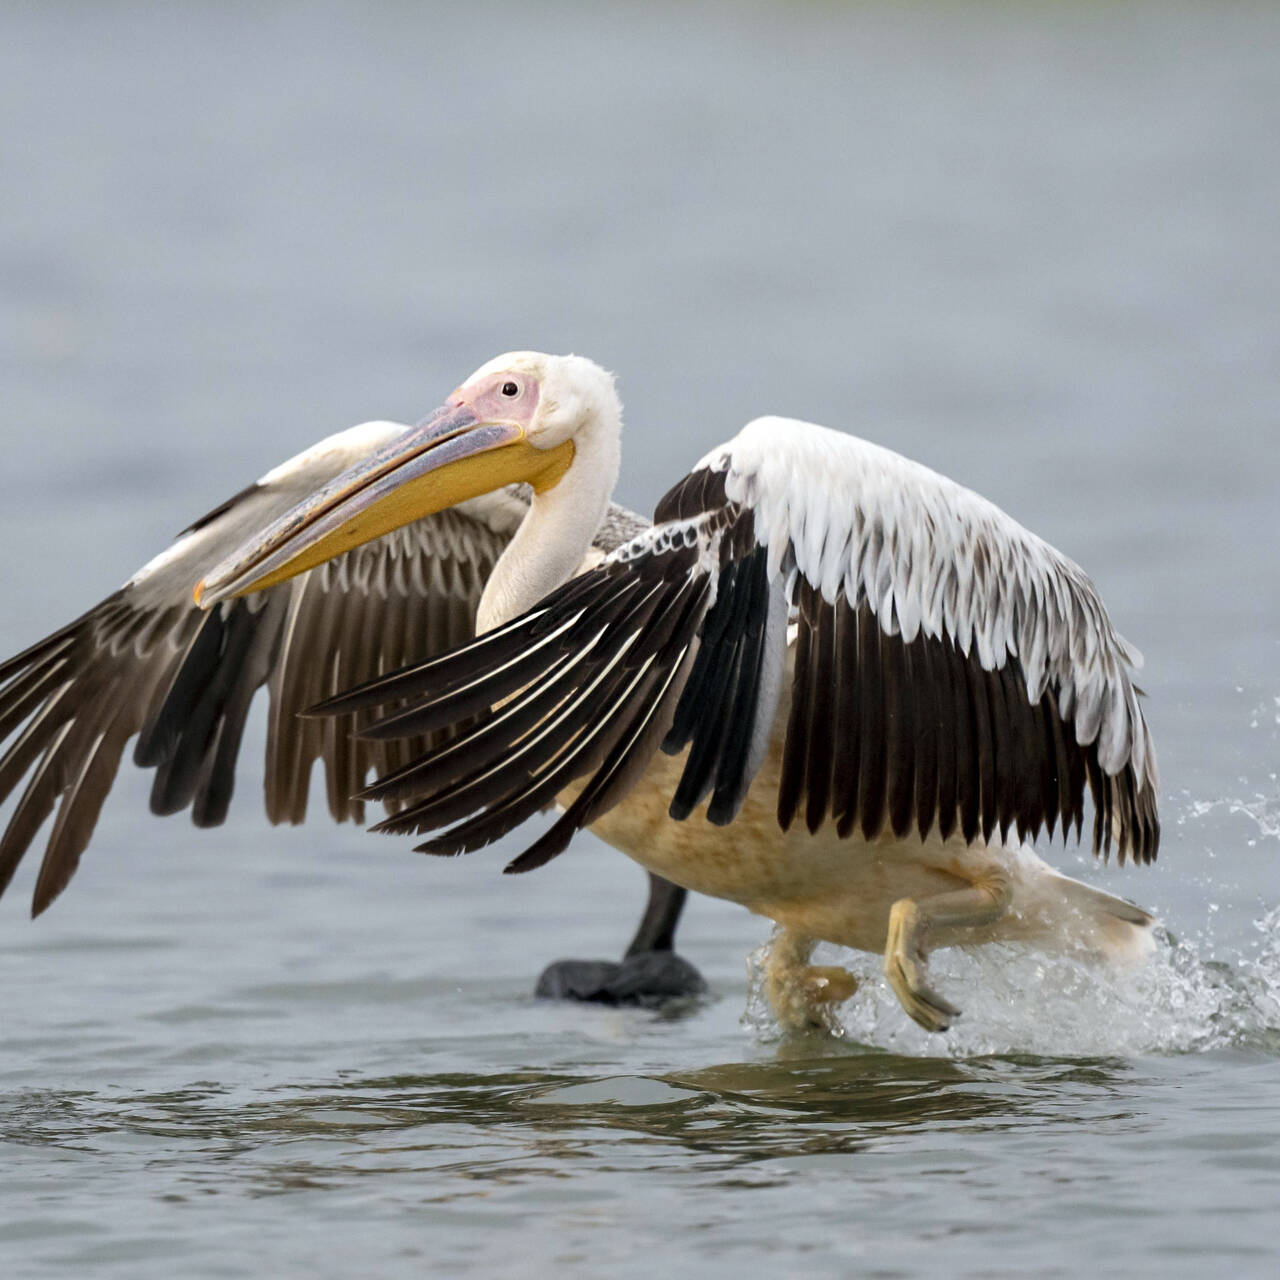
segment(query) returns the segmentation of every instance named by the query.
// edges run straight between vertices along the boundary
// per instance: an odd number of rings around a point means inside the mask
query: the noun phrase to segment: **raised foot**
[[[569,959],[554,962],[541,973],[535,988],[535,995],[540,998],[573,1000],[611,1005],[631,1005],[655,1007],[674,1000],[695,997],[705,993],[707,984],[696,969],[673,951],[644,951],[627,957],[620,962]]]
[[[885,975],[904,1010],[916,1023],[931,1032],[945,1032],[962,1012],[923,981],[922,969],[918,962],[905,955],[886,955],[884,967]]]
[[[853,997],[859,987],[858,978],[848,970],[839,966],[808,966],[802,973],[802,986],[809,1001],[816,1005],[843,1003]]]
[[[890,914],[888,936],[884,960],[884,973],[905,1012],[918,1024],[928,1031],[945,1032],[961,1012],[925,982],[924,956],[920,946],[921,920],[917,905],[907,899],[895,904]]]
[[[832,1010],[837,1005],[849,1000],[857,992],[858,980],[850,971],[838,966],[805,966],[792,967],[775,966],[766,970],[766,996],[779,1024],[786,1031],[800,1031],[835,1027]]]

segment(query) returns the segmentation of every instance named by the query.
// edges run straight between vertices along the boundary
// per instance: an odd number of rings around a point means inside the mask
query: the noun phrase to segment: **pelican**
[[[302,821],[312,763],[323,760],[332,816],[361,820],[366,799],[388,806],[382,829],[433,833],[424,850],[451,855],[484,845],[556,801],[563,814],[508,870],[541,866],[586,825],[651,871],[651,900],[628,955],[646,962],[613,988],[588,965],[551,970],[550,988],[607,996],[651,982],[648,961],[669,957],[685,888],[734,900],[780,924],[767,964],[767,992],[784,1024],[801,1024],[854,988],[845,971],[807,963],[818,939],[878,952],[905,1011],[928,1029],[944,1030],[958,1010],[926,982],[926,954],[936,946],[1013,939],[1121,958],[1149,947],[1148,913],[1053,871],[1025,843],[1043,828],[1082,828],[1086,785],[1094,802],[1093,849],[1151,862],[1158,844],[1156,759],[1129,672],[1141,659],[1117,634],[1084,572],[977,495],[887,450],[812,424],[762,417],[702,460],[659,504],[652,524],[609,503],[620,461],[621,408],[611,377],[586,359],[515,352],[485,364],[418,427],[371,422],[321,442],[206,515],[104,602],[0,668],[0,803],[29,778],[0,843],[0,892],[46,819],[57,809],[32,901],[38,915],[70,881],[132,736],[137,764],[156,769],[151,808],[215,826],[227,814],[243,723],[258,688],[270,689],[265,801],[272,821]],[[657,992],[697,987],[696,973],[658,966]],[[330,718],[296,718],[317,701]]]
[[[319,574],[402,530],[523,481],[533,494],[480,596],[475,638],[360,683],[320,700],[306,731],[316,738],[360,716],[356,750],[400,750],[358,795],[393,809],[378,829],[429,835],[422,852],[454,856],[487,845],[553,805],[560,813],[506,869],[524,872],[551,860],[586,826],[655,875],[679,887],[734,901],[778,923],[765,968],[767,994],[783,1026],[813,1024],[857,985],[846,969],[810,964],[818,940],[881,954],[886,977],[906,1013],[927,1030],[945,1031],[960,1010],[930,983],[926,958],[937,947],[1012,941],[1118,960],[1149,951],[1152,916],[1137,906],[1053,871],[1027,843],[1043,829],[1082,832],[1086,789],[1093,801],[1092,850],[1150,863],[1159,842],[1156,757],[1130,673],[1142,659],[1117,633],[1084,571],[986,500],[925,467],[851,435],[783,417],[759,417],[701,460],[657,504],[653,524],[628,530],[610,550],[597,545],[620,464],[621,406],[610,374],[586,359],[519,352],[486,362],[416,429],[398,433],[247,539],[194,587],[215,628],[300,573]],[[321,691],[324,647],[301,703]],[[366,753],[340,773],[354,788]]]

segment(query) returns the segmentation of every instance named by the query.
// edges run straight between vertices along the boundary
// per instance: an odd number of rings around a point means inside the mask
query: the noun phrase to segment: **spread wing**
[[[981,497],[911,461],[855,438],[801,422],[759,418],[700,463],[659,505],[653,525],[517,620],[459,649],[332,700],[326,709],[347,714],[395,702],[365,733],[378,741],[431,732],[473,716],[467,730],[369,788],[367,796],[411,802],[381,825],[386,829],[436,833],[423,850],[454,855],[493,841],[545,805],[573,779],[587,780],[558,822],[507,870],[538,866],[625,795],[658,747],[689,754],[669,812],[684,820],[709,796],[708,819],[725,824],[736,815],[775,730],[788,669],[788,626],[794,628],[783,767],[776,803],[779,825],[834,823],[839,835],[960,835],[969,842],[1082,825],[1086,789],[1094,805],[1093,848],[1146,862],[1155,858],[1159,837],[1156,759],[1129,670],[1142,659],[1116,633],[1091,582],[1077,566]]]
[[[150,808],[161,815],[188,809],[200,827],[222,823],[231,802],[236,758],[250,704],[263,684],[269,688],[270,712],[265,778],[266,808],[271,822],[303,821],[313,763],[324,762],[330,811],[336,820],[362,820],[363,804],[352,798],[373,768],[385,773],[429,745],[353,741],[354,720],[325,723],[295,719],[297,711],[341,689],[471,638],[478,599],[491,569],[527,509],[518,497],[501,492],[412,524],[276,588],[202,612],[192,603],[192,587],[226,554],[326,481],[405,428],[393,423],[369,423],[332,437],[278,468],[186,530],[172,546],[88,613],[0,666],[0,805],[26,781],[0,842],[0,893],[47,819],[56,812],[34,892],[33,913],[42,912],[73,876],[129,742],[136,734],[135,763],[155,770]]]

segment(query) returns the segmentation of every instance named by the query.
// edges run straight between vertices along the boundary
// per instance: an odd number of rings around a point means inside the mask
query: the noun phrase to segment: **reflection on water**
[[[798,1061],[733,1063],[670,1075],[593,1077],[525,1071],[478,1076],[448,1074],[337,1081],[318,1087],[275,1087],[267,1096],[238,1104],[214,1086],[128,1096],[81,1092],[35,1093],[9,1098],[0,1109],[0,1140],[101,1155],[143,1148],[162,1160],[197,1161],[206,1167],[196,1180],[224,1181],[217,1164],[250,1152],[257,1168],[250,1191],[264,1195],[381,1174],[430,1171],[448,1180],[540,1178],[556,1170],[567,1178],[583,1160],[594,1173],[623,1166],[648,1169],[701,1167],[724,1175],[762,1161],[857,1153],[894,1134],[959,1134],[1079,1123],[1084,1111],[1092,1126],[1131,1119],[1126,1097],[1136,1068],[1120,1060],[1060,1062],[1007,1057],[967,1063],[850,1051],[828,1043],[791,1047],[807,1055]]]
[[[1131,1226],[1159,1204],[1168,1247],[1195,1252],[1198,1233],[1164,1205],[1194,1195],[1217,1207],[1230,1202],[1243,1169],[1262,1202],[1280,1182],[1280,1155],[1257,1131],[1273,1107],[1275,1057],[1241,1049],[1145,1060],[1006,1055],[963,1060],[900,1056],[814,1035],[786,1041],[761,1058],[686,1069],[628,1072],[625,1049],[606,1071],[519,1069],[379,1075],[343,1071],[321,1080],[244,1087],[197,1081],[177,1090],[18,1090],[0,1102],[0,1183],[9,1202],[35,1205],[52,1175],[59,1201],[79,1206],[80,1220],[40,1211],[0,1219],[0,1248],[38,1239],[49,1266],[166,1275],[174,1247],[203,1249],[209,1274],[251,1269],[265,1247],[325,1274],[359,1274],[364,1253],[349,1244],[344,1223],[377,1223],[389,1256],[416,1256],[427,1239],[435,1267],[534,1276],[574,1263],[590,1274],[648,1275],[645,1250],[666,1250],[678,1239],[718,1275],[797,1251],[841,1275],[866,1251],[888,1251],[901,1268],[929,1270],[931,1251],[985,1223],[1011,1253],[1014,1274],[1031,1274],[1034,1258],[1074,1248],[1072,1222],[1084,1220],[1115,1256],[1140,1262],[1145,1248]],[[1231,1094],[1209,1110],[1167,1108],[1169,1096],[1203,1096],[1220,1072],[1231,1080]],[[1195,1150],[1203,1175],[1152,1182],[1148,1172],[1175,1166]]]

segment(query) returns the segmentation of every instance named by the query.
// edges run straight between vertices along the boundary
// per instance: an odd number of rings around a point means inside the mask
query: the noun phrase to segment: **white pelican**
[[[304,821],[313,764],[324,765],[329,810],[336,821],[362,821],[365,805],[355,795],[372,771],[394,770],[426,746],[354,740],[355,721],[321,723],[299,719],[297,713],[319,699],[468,639],[485,586],[530,509],[528,489],[512,485],[426,517],[273,590],[202,613],[192,599],[192,585],[244,540],[349,467],[412,431],[401,423],[369,422],[329,438],[278,467],[198,521],[119,589],[75,621],[0,666],[0,805],[28,778],[0,841],[0,894],[48,817],[57,811],[34,889],[31,914],[41,914],[69,882],[89,841],[129,740],[136,735],[135,763],[155,770],[150,808],[160,815],[189,809],[196,826],[218,826],[229,809],[243,727],[256,692],[268,686],[270,711],[265,767],[265,808],[272,823]],[[652,876],[648,906],[623,962],[562,961],[549,967],[539,982],[539,993],[598,1000],[647,1002],[702,989],[702,979],[671,949],[686,891]],[[608,503],[593,513],[589,555],[597,559],[649,526],[648,520]]]
[[[815,940],[883,953],[885,974],[906,1012],[926,1029],[944,1030],[959,1011],[927,983],[925,959],[931,948],[1012,939],[1117,958],[1149,947],[1150,916],[1138,907],[1054,872],[1024,841],[1044,827],[1082,825],[1086,785],[1094,799],[1093,849],[1150,862],[1158,845],[1156,758],[1128,669],[1141,659],[1117,634],[1085,573],[986,500],[916,463],[849,435],[780,417],[759,418],[707,456],[658,503],[654,522],[602,557],[591,549],[618,473],[621,409],[611,376],[582,358],[513,352],[481,366],[434,415],[327,483],[212,570],[196,590],[203,605],[221,607],[388,532],[518,479],[534,486],[529,508],[479,600],[478,639],[328,700],[320,712],[382,715],[363,729],[362,743],[399,744],[454,726],[454,737],[410,747],[365,795],[402,806],[380,829],[434,833],[422,850],[451,856],[485,845],[557,801],[563,813],[507,870],[526,871],[557,855],[584,825],[669,882],[737,902],[783,925],[766,966],[768,993],[783,1023],[804,1023],[853,990],[845,971],[807,965]]]

